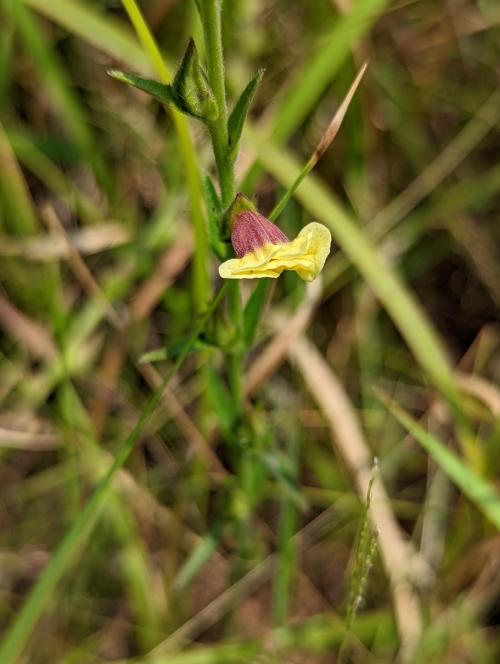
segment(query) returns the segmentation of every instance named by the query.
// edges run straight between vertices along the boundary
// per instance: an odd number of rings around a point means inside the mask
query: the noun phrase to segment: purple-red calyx
[[[239,258],[268,244],[280,244],[289,242],[289,238],[274,224],[265,217],[255,212],[249,211],[242,211],[236,215],[232,229],[231,238],[232,245],[237,256]]]
[[[224,279],[278,278],[284,270],[295,271],[303,281],[313,281],[320,274],[330,250],[331,234],[328,228],[316,222],[311,222],[302,228],[295,239],[290,241],[280,229],[265,217],[258,213],[252,202],[239,192],[235,198],[224,219],[224,235],[227,239],[230,230],[232,246],[237,257],[229,259],[219,265],[219,275]]]

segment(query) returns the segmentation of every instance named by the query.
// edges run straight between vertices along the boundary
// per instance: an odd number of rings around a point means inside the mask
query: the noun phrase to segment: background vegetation
[[[131,0],[3,0],[0,7],[0,470],[1,493],[0,662],[190,662],[497,662],[500,657],[500,499],[497,491],[500,450],[500,285],[498,207],[500,200],[499,8],[496,0],[226,0],[222,20],[229,107],[259,68],[266,68],[247,126],[237,166],[238,187],[268,215],[313,152],[364,60],[370,63],[336,139],[284,209],[277,222],[291,237],[313,218],[331,227],[335,248],[320,279],[307,287],[291,272],[282,276],[272,290],[245,365],[245,409],[252,424],[248,437],[242,436],[232,403],[225,359],[210,334],[216,318],[220,336],[233,334],[220,283],[205,233],[207,207],[200,176],[215,172],[208,134],[201,123],[171,114],[150,98],[108,77],[107,69],[114,67],[168,80],[192,35],[204,57],[203,31],[193,1],[141,0],[140,6],[166,61],[160,62]],[[253,337],[252,303],[245,311],[245,338]],[[256,284],[246,283],[242,295],[248,300]]]

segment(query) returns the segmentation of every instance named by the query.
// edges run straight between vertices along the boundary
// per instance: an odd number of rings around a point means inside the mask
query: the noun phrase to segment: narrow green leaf
[[[144,92],[145,92],[158,100],[164,104],[176,104],[171,85],[166,85],[150,79],[143,78],[131,73],[124,72],[119,70],[112,69],[107,72],[109,76],[119,81],[123,82]]]
[[[234,406],[231,398],[228,392],[216,371],[211,367],[207,367],[207,379],[208,397],[213,408],[216,413],[223,433],[226,437],[231,431],[235,418]]]
[[[16,230],[19,235],[28,235],[32,234],[37,230],[38,226],[35,209],[25,179],[14,154],[7,135],[1,123],[0,124],[0,162],[2,165],[2,176],[0,179],[0,192],[6,203],[13,221],[12,230]]]
[[[251,81],[247,85],[243,91],[228,119],[228,158],[231,162],[235,160],[238,152],[242,133],[246,118],[257,89],[261,81],[264,74],[264,69],[261,69]]]
[[[172,585],[172,589],[176,591],[180,591],[187,587],[213,555],[220,541],[220,534],[217,528],[213,528],[209,533],[202,538],[181,568],[175,578]]]
[[[107,53],[116,60],[126,63],[131,67],[147,74],[151,69],[149,59],[144,50],[137,42],[128,28],[123,21],[119,20],[106,9],[104,3],[90,3],[79,0],[23,0],[23,3],[55,22],[71,33],[78,35],[99,49]]]
[[[207,206],[214,217],[222,213],[223,207],[212,180],[210,176],[206,176],[204,180],[205,189]]]
[[[259,321],[266,302],[270,287],[270,280],[262,278],[254,289],[244,308],[243,317],[243,329],[244,341],[247,348],[250,347],[254,339]]]
[[[280,509],[277,544],[277,562],[272,587],[272,599],[271,608],[274,626],[281,626],[286,625],[294,586],[295,568],[297,561],[297,539],[293,537],[297,528],[297,511],[294,502],[283,489]],[[296,487],[298,483],[300,456],[300,440],[298,428],[294,421],[291,426],[287,427],[286,444],[285,452],[293,481]]]
[[[294,478],[294,470],[289,459],[281,452],[274,451],[273,453],[259,453],[258,455],[267,469],[281,485],[288,496],[295,505],[301,512],[305,512],[308,508],[308,503],[298,488]]]
[[[317,106],[321,97],[335,78],[346,60],[351,56],[352,51],[389,4],[388,0],[359,0],[349,4],[349,11],[341,15],[328,28],[320,41],[321,46],[314,50],[297,72],[297,76],[291,76],[284,91],[280,91],[279,102],[273,116],[272,139],[276,145],[281,146]],[[257,159],[247,173],[242,184],[243,188],[252,190],[261,172],[260,155],[257,151]]]
[[[211,178],[207,175],[203,181],[203,190],[207,215],[207,221],[209,241],[213,251],[220,260],[225,260],[227,257],[227,247],[219,240],[219,228],[222,217],[222,208],[220,200],[218,196]]]
[[[198,646],[192,647],[183,652],[178,652],[148,656],[146,660],[141,659],[140,662],[147,662],[147,664],[249,664],[258,661],[258,657],[262,650],[262,645],[256,641],[245,641],[237,643],[225,643],[208,646]],[[125,661],[129,664],[140,664],[138,659]],[[124,660],[119,664],[125,664]]]
[[[389,411],[412,436],[418,441],[444,472],[469,499],[476,505],[498,530],[500,530],[500,495],[496,490],[493,485],[482,478],[456,455],[447,448],[445,444],[426,431],[400,407],[385,396],[377,392],[377,395]]]
[[[193,343],[190,339],[186,339],[171,345],[165,348],[154,349],[141,355],[139,359],[140,364],[145,363],[158,362],[176,358],[184,352],[187,346],[189,346],[189,353],[192,353],[213,346],[207,339],[200,337]]]
[[[377,17],[381,15],[389,3],[388,0],[359,0],[349,4],[349,11],[341,15],[337,19],[327,30],[320,42],[321,46],[312,52],[309,58],[299,70],[295,79],[290,77],[286,92],[280,98],[279,108],[275,116],[275,124],[273,130],[274,143],[282,144],[316,106],[321,96],[333,80],[353,48],[370,29]]]
[[[98,181],[106,191],[110,190],[111,174],[103,158],[91,129],[92,123],[89,118],[88,110],[73,86],[67,67],[68,63],[63,60],[38,19],[28,8],[16,0],[9,0],[2,4],[12,19],[19,37],[33,66],[40,83],[51,101],[52,110],[57,114],[79,152],[93,169]]]

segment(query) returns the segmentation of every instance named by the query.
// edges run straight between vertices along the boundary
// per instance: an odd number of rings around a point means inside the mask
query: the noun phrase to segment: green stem
[[[227,111],[225,85],[221,22],[221,0],[199,0],[199,7],[202,20],[206,50],[207,66],[209,82],[217,102],[219,113],[217,120],[210,124],[210,130],[221,190],[221,197],[224,208],[228,207],[234,198],[236,191],[234,174],[232,165],[227,158],[228,135],[227,124]]]
[[[227,359],[228,367],[229,383],[236,417],[239,418],[242,414],[243,410],[244,392],[244,380],[243,382],[245,353],[240,344],[243,324],[243,314],[241,298],[240,283],[236,280],[228,283],[228,302],[230,318],[235,328],[236,346],[228,355]]]
[[[248,551],[248,522],[252,505],[251,501],[253,470],[248,449],[241,449],[240,436],[243,432],[244,418],[244,383],[245,345],[243,341],[243,313],[240,284],[238,280],[228,282],[228,313],[234,329],[234,342],[232,348],[226,355],[229,385],[236,426],[234,435],[236,470],[238,481],[236,492],[240,492],[245,505],[244,513],[239,517],[236,529],[241,561],[246,558]],[[204,31],[209,82],[216,98],[220,116],[209,126],[218,173],[223,207],[226,211],[234,199],[236,191],[233,163],[228,157],[228,139],[227,116],[221,24],[221,0],[197,0]],[[240,563],[232,568],[235,581],[245,573]]]
[[[236,189],[233,166],[227,155],[228,138],[227,121],[227,113],[221,23],[221,0],[199,0],[198,5],[203,26],[207,64],[209,82],[217,102],[219,112],[219,116],[210,126],[210,131],[219,179],[223,207],[227,209],[235,197]],[[233,349],[227,356],[227,361],[230,387],[235,413],[237,417],[241,416],[243,409],[243,378],[245,354],[239,346],[239,341],[242,337],[242,310],[240,285],[238,281],[230,282],[228,294],[229,315],[233,324],[237,348]]]

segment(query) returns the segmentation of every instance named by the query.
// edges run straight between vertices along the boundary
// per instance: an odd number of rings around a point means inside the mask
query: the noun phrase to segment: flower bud
[[[178,71],[175,76],[172,87],[176,100],[176,104],[182,111],[199,119],[210,121],[217,119],[218,115],[217,103],[200,60],[194,41],[191,39],[184,55]]]

